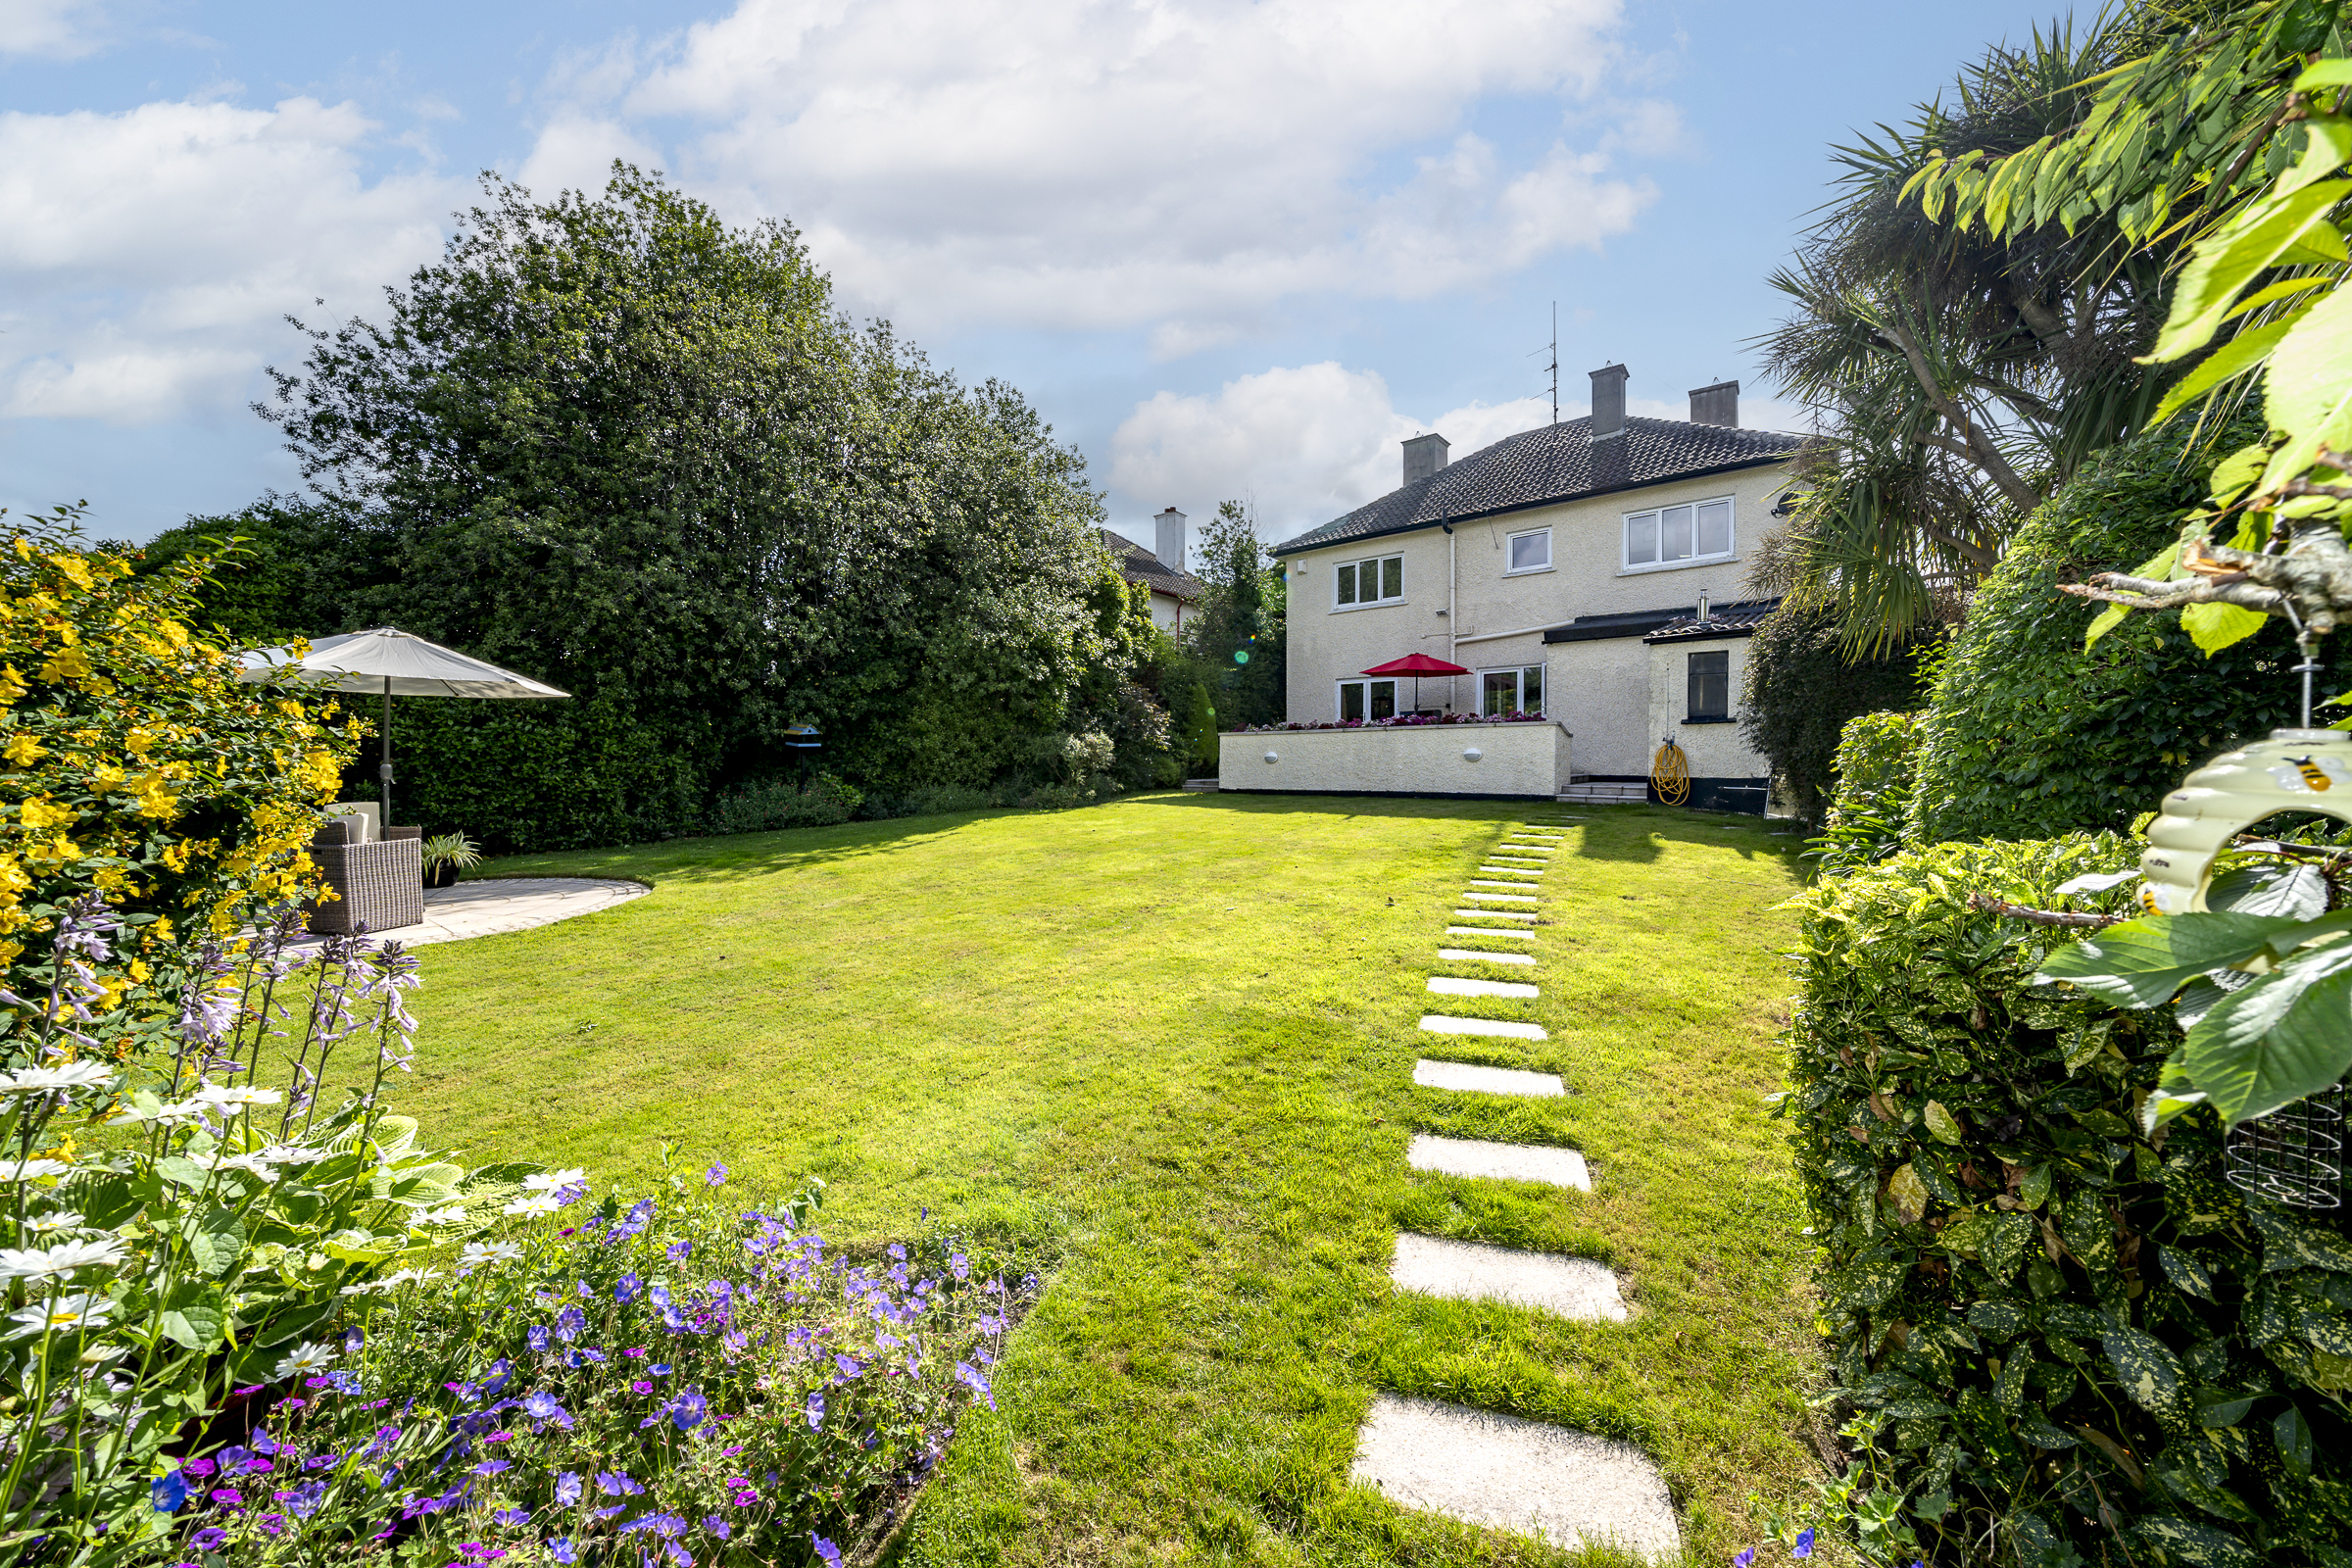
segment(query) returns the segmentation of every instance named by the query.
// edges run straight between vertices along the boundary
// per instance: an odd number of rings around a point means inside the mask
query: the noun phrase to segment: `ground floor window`
[[[1492,716],[1513,711],[1540,713],[1544,710],[1544,664],[1481,670],[1481,713]]]
[[[1344,722],[1393,718],[1396,715],[1396,681],[1393,679],[1345,680],[1338,683],[1340,719]]]
[[[1688,718],[1692,720],[1729,718],[1729,650],[1690,653],[1688,657]]]

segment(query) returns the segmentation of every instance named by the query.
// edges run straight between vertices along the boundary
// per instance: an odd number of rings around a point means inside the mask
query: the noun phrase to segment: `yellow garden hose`
[[[1669,740],[1662,744],[1655,755],[1650,780],[1661,803],[1681,807],[1689,798],[1690,778],[1687,757],[1673,741]]]

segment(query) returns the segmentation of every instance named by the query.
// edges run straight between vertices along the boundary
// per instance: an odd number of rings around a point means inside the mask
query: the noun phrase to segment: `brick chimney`
[[[1187,547],[1186,515],[1171,506],[1155,516],[1154,554],[1160,564],[1172,571],[1181,572],[1185,570],[1185,558]]]
[[[1589,439],[1595,443],[1621,437],[1625,434],[1626,409],[1626,384],[1630,373],[1623,365],[1612,365],[1590,372],[1592,389]]]
[[[1405,485],[1432,476],[1448,465],[1449,443],[1440,434],[1433,432],[1402,441],[1402,477]]]
[[[1740,383],[1737,379],[1724,381],[1690,391],[1690,423],[1739,427],[1738,406]]]

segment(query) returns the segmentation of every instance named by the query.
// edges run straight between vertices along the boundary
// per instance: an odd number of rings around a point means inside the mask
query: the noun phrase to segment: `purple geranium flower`
[[[723,1162],[713,1162],[708,1169],[706,1173],[707,1184],[713,1187],[723,1184],[728,1178],[728,1168]]]
[[[811,1532],[812,1548],[818,1557],[830,1568],[837,1568],[842,1559],[840,1550],[834,1544],[824,1538],[817,1536]]]
[[[1811,1526],[1800,1533],[1791,1548],[1791,1557],[1800,1559],[1809,1557],[1813,1552],[1815,1537],[1815,1531]]]
[[[672,1260],[684,1260],[690,1256],[692,1250],[691,1241],[682,1240],[671,1244],[665,1250],[665,1255]]]
[[[553,1422],[568,1430],[572,1424],[572,1418],[561,1403],[550,1394],[544,1391],[535,1391],[521,1400],[521,1407],[534,1419]]]
[[[580,1499],[583,1490],[582,1477],[577,1473],[559,1473],[554,1480],[555,1497],[558,1503],[566,1506],[577,1503]]]
[[[622,1276],[615,1286],[613,1294],[617,1303],[625,1304],[636,1298],[642,1288],[642,1281],[636,1273],[632,1272]]]
[[[824,1419],[826,1408],[826,1402],[822,1392],[811,1392],[808,1396],[806,1409],[808,1426],[813,1430],[820,1427]]]
[[[698,1389],[690,1388],[672,1400],[669,1407],[672,1421],[681,1432],[690,1431],[707,1420],[708,1403]]]
[[[190,1539],[190,1544],[200,1551],[211,1551],[219,1549],[227,1539],[225,1530],[218,1527],[208,1527],[195,1532]]]
[[[557,1316],[555,1324],[556,1337],[567,1344],[577,1339],[586,1327],[586,1316],[577,1306],[567,1305]]]
[[[531,1325],[526,1332],[526,1344],[533,1352],[545,1352],[552,1348],[552,1339],[550,1331],[546,1325]]]
[[[552,1538],[546,1542],[546,1547],[550,1555],[557,1563],[567,1565],[576,1563],[576,1550],[568,1538]]]

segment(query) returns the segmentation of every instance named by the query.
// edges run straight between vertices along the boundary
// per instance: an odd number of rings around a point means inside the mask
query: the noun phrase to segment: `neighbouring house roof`
[[[1707,620],[1698,619],[1695,611],[1687,612],[1646,635],[1644,640],[1652,644],[1680,640],[1698,640],[1752,636],[1762,620],[1781,604],[1778,598],[1712,606]]]
[[[1276,556],[1424,527],[1785,461],[1807,438],[1778,432],[1643,417],[1628,417],[1624,435],[1595,445],[1589,439],[1589,416],[1510,436],[1275,548]]]
[[[1153,593],[1166,595],[1188,604],[1200,600],[1206,585],[1190,573],[1169,569],[1151,550],[1107,529],[1102,529],[1102,537],[1122,576],[1131,582],[1142,582]]]

